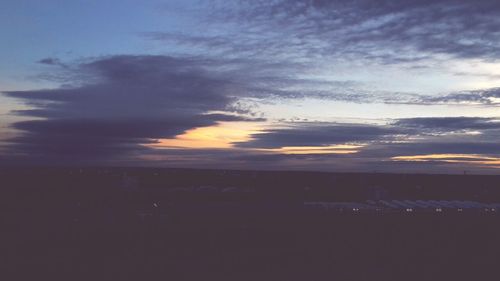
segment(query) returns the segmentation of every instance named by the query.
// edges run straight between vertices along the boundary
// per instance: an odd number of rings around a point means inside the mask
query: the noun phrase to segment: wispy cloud
[[[422,103],[432,103],[455,104],[475,104],[492,105],[496,106],[500,105],[500,88],[490,88],[492,89],[487,89],[468,91],[464,91],[446,94],[446,95],[431,97],[423,97],[421,100]]]
[[[367,0],[357,1],[338,0],[330,1],[285,0],[271,1],[248,1],[242,0],[233,5],[228,5],[219,1],[212,1],[216,8],[213,17],[246,25],[249,36],[240,35],[245,38],[256,38],[255,42],[262,42],[262,47],[266,50],[277,46],[267,44],[266,38],[297,53],[315,55],[331,55],[363,57],[379,60],[386,63],[417,60],[423,59],[431,55],[442,54],[463,58],[499,59],[500,49],[495,43],[500,39],[500,21],[497,16],[500,6],[496,1],[488,0],[475,1],[457,0],[429,1],[412,0],[408,1],[379,1],[375,2]],[[277,36],[282,40],[274,40]]]
[[[494,84],[498,76],[480,69],[466,72],[459,69],[450,69],[451,62],[474,60],[473,64],[480,62],[496,63],[500,57],[500,49],[497,44],[500,40],[500,21],[497,16],[500,11],[500,5],[492,0],[471,1],[459,0],[427,1],[376,1],[309,1],[303,0],[281,1],[236,1],[229,4],[225,1],[209,1],[204,13],[198,16],[206,28],[203,33],[161,32],[143,32],[142,36],[151,40],[163,42],[171,50],[180,50],[184,53],[237,60],[273,62],[277,66],[272,69],[266,83],[255,87],[255,92],[274,93],[276,97],[300,98],[304,97],[361,103],[415,104],[428,105],[441,104],[498,106],[500,102],[498,91]],[[441,83],[456,83],[456,74],[474,81],[486,75],[494,87],[468,85],[465,91],[455,90],[438,90],[430,93],[418,86],[430,83],[417,83],[403,91],[394,89],[391,85],[398,77],[378,79],[387,89],[374,86],[374,79],[380,73],[371,73],[368,83],[363,75],[365,66],[375,66],[371,71],[384,72],[387,66],[395,67],[399,76],[407,73],[423,76],[421,69],[430,69],[446,76],[451,81]],[[435,83],[434,79],[431,72],[425,80]],[[346,74],[345,65],[357,73]]]

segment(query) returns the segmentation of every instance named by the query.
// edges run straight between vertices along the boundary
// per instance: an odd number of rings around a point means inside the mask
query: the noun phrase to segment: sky
[[[404,0],[400,1],[342,0],[229,0],[152,0],[66,1],[4,0],[0,5],[0,165],[55,165],[140,166],[364,172],[500,174],[500,2],[493,0]]]

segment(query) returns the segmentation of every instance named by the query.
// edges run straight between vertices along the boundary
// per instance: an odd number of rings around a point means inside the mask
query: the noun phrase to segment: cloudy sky
[[[211,168],[458,173],[464,172],[500,174],[500,2],[493,0],[404,0],[397,1],[345,0],[163,0],[112,0],[106,1],[90,0],[5,0],[0,3],[0,147],[0,165],[122,165]]]

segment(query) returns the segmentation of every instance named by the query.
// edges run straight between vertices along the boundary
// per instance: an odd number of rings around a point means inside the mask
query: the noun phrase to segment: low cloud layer
[[[271,154],[247,155],[241,157],[254,161],[266,161],[285,162],[293,159],[297,161],[301,159],[318,164],[330,163],[331,167],[340,167],[344,164],[359,169],[379,168],[385,170],[395,168],[399,165],[397,156],[432,155],[429,161],[414,163],[425,167],[425,163],[431,162],[443,166],[465,168],[456,163],[450,163],[450,159],[473,161],[475,156],[478,164],[486,158],[500,159],[500,118],[490,118],[449,117],[451,118],[413,118],[394,120],[385,125],[367,125],[340,123],[316,123],[312,122],[294,123],[279,129],[272,129],[262,133],[254,134],[252,140],[244,143],[236,143],[240,147],[248,147],[259,149],[279,148],[297,146],[327,148],[331,145],[345,144],[350,145],[358,145],[357,152],[352,154],[328,154],[314,155],[305,153],[301,155],[275,155]],[[445,155],[445,159],[440,159],[439,155]],[[410,166],[405,163],[405,168]]]
[[[348,143],[369,142],[386,138],[391,138],[395,135],[402,133],[399,129],[390,127],[383,126],[356,124],[314,123],[298,123],[292,124],[284,128],[272,129],[266,131],[262,133],[254,134],[251,141],[236,144],[239,147],[266,148],[276,148],[294,146],[324,146]]]

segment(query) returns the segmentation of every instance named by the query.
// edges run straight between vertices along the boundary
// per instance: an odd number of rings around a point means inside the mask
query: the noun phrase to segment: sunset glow
[[[283,154],[351,154],[359,152],[359,149],[363,147],[363,145],[331,145],[329,146],[315,146],[317,147],[311,146],[291,146],[274,149],[260,149],[261,151],[272,152]]]
[[[500,158],[494,157],[489,157],[481,155],[473,154],[432,154],[428,155],[424,155],[402,156],[393,157],[390,159],[397,161],[414,161],[418,162],[435,161],[439,161],[451,163],[461,163],[475,165],[485,165],[500,166]]]
[[[201,127],[186,131],[185,133],[172,139],[161,139],[156,143],[149,146],[159,148],[233,148],[235,142],[244,142],[250,140],[251,134],[258,133],[261,125],[260,123],[243,122],[221,122],[216,125],[208,127]]]

